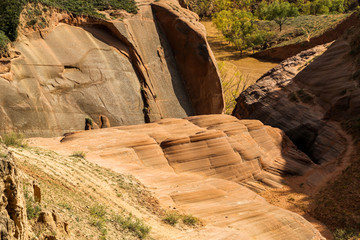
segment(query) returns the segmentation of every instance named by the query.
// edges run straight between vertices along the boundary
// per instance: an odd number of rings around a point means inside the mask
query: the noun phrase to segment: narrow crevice
[[[80,70],[80,68],[75,66],[69,65],[65,65],[64,67],[65,71],[66,69],[70,70],[75,69],[76,70]]]
[[[149,107],[149,103],[148,101],[147,94],[144,88],[142,86],[141,91],[141,96],[143,101],[144,109],[143,107],[144,121],[146,123],[150,123],[150,119],[149,114],[150,110]]]

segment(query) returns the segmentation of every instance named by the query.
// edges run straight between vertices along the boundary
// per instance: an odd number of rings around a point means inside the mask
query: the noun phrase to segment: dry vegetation
[[[76,156],[63,156],[48,150],[26,147],[28,148],[10,148],[14,154],[16,163],[21,173],[21,179],[23,183],[28,217],[32,227],[33,239],[39,238],[43,239],[47,236],[55,236],[59,239],[138,239],[150,239],[170,227],[163,220],[167,218],[167,212],[161,208],[157,200],[144,186],[131,176],[120,174],[88,162],[83,154],[76,154]],[[66,224],[70,230],[69,234],[44,227],[38,223],[39,214],[44,211],[55,212]],[[182,225],[192,227],[200,223],[198,219],[188,215],[183,215],[175,211],[175,215],[182,219]],[[41,190],[41,203],[36,202],[32,190],[33,180],[37,182]]]

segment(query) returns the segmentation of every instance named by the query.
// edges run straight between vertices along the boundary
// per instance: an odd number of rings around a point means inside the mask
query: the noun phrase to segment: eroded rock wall
[[[96,125],[101,125],[100,120],[101,116],[106,116],[111,126],[145,123],[169,117],[184,117],[196,114],[213,113],[221,113],[223,104],[221,85],[215,62],[203,33],[198,29],[193,29],[188,33],[190,37],[178,42],[173,42],[168,32],[177,31],[174,26],[163,28],[162,16],[154,16],[151,3],[141,3],[138,15],[125,15],[122,20],[105,20],[85,18],[78,18],[54,12],[51,18],[54,23],[51,28],[41,31],[24,33],[14,45],[17,57],[1,62],[4,67],[0,69],[0,131],[23,131],[29,136],[53,136],[76,130],[85,129],[86,118],[91,118]],[[197,20],[194,15],[183,9],[175,2],[170,1],[163,4],[163,14],[169,14],[184,26],[194,24]],[[179,50],[187,42],[195,46],[203,46],[201,56],[190,61],[192,56],[187,57],[186,61],[178,61]],[[177,13],[172,11],[173,6],[179,7]],[[184,52],[184,56],[194,49],[191,48]],[[201,36],[195,38],[190,36]]]
[[[359,115],[359,97],[358,80],[359,64],[352,45],[353,40],[359,38],[358,28],[355,28],[334,43],[322,54],[325,49],[320,46],[303,52],[284,61],[278,66],[267,73],[254,84],[241,94],[237,100],[237,105],[233,113],[238,118],[250,118],[257,119],[272,126],[281,128],[292,141],[316,163],[322,163],[331,162],[341,157],[346,148],[346,140],[338,122],[342,123],[358,119]]]
[[[20,182],[18,172],[15,165],[11,154],[3,144],[0,144],[0,192],[1,196],[0,211],[0,238],[2,239],[13,240],[17,239],[18,240],[28,239],[29,233],[29,229],[25,206],[24,201],[22,186]]]

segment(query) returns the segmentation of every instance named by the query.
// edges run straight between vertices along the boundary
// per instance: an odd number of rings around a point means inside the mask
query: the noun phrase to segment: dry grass
[[[68,239],[90,240],[107,239],[144,239],[151,234],[151,227],[149,223],[159,222],[163,211],[154,197],[133,177],[113,172],[86,161],[87,159],[62,156],[50,151],[37,148],[17,149],[12,149],[15,155],[17,165],[22,173],[24,183],[30,182],[34,179],[39,183],[42,193],[42,200],[40,205],[31,200],[31,196],[27,196],[29,208],[32,219],[36,219],[37,209],[54,210],[70,225],[72,235]],[[34,228],[34,234],[39,234],[41,230]],[[147,217],[147,224],[141,219]]]

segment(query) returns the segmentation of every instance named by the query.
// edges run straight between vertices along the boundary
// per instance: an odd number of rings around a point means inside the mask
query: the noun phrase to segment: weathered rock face
[[[87,160],[116,171],[134,175],[146,186],[153,190],[164,206],[178,209],[201,218],[206,222],[206,227],[191,239],[323,239],[316,229],[303,218],[298,215],[271,205],[250,189],[261,190],[264,184],[274,187],[281,186],[281,174],[305,174],[314,167],[311,160],[297,149],[280,130],[267,126],[255,120],[239,120],[231,116],[223,115],[204,115],[182,119],[164,119],[154,123],[132,126],[126,126],[73,133],[63,138],[47,139],[32,139],[33,144],[68,154],[74,151],[86,151]]]
[[[1,195],[0,220],[0,235],[1,239],[13,240],[14,239],[28,239],[28,229],[26,213],[23,196],[22,187],[20,183],[18,174],[14,163],[11,155],[4,146],[0,143],[0,191]]]
[[[15,45],[18,57],[5,64],[0,73],[0,85],[1,89],[0,102],[0,131],[18,130],[30,135],[51,136],[85,128],[85,118],[91,118],[100,126],[99,115],[108,117],[110,126],[143,123],[169,117],[184,117],[196,114],[222,113],[223,104],[221,84],[213,56],[195,16],[174,2],[160,2],[153,5],[149,3],[141,3],[138,15],[127,16],[121,21],[110,21],[91,19],[77,19],[64,14],[54,13],[55,27],[43,32],[24,35]],[[181,33],[180,25],[184,30],[179,40],[175,40],[173,33]],[[194,54],[188,53],[196,49]]]
[[[179,16],[177,13],[179,7],[175,5],[171,5],[163,3],[154,3],[152,6],[155,14],[165,32],[171,46],[174,52],[175,58],[183,80],[184,80],[187,91],[197,114],[209,114],[214,112],[221,113],[223,108],[223,99],[221,83],[218,80],[218,73],[215,64],[215,59],[206,40],[205,28],[194,17],[190,22],[184,20],[184,16]]]
[[[358,79],[359,65],[353,53],[354,46],[350,43],[359,38],[359,33],[354,34],[354,30],[345,38],[341,38],[331,45],[322,56],[313,58],[323,51],[323,47],[318,47],[301,53],[283,62],[277,67],[270,71],[240,95],[237,101],[237,106],[233,113],[237,118],[248,118],[259,119],[264,123],[272,126],[281,128],[299,148],[310,156],[314,162],[321,163],[330,162],[340,157],[346,147],[346,142],[338,123],[333,122],[354,119],[358,119],[360,113]]]

